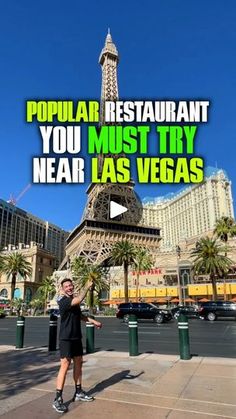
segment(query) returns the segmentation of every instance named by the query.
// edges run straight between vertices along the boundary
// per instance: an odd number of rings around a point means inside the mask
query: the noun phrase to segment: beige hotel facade
[[[161,227],[161,238],[160,247],[162,250],[166,249],[170,250],[176,247],[180,241],[196,238],[213,230],[217,219],[223,216],[234,218],[233,202],[231,188],[231,183],[223,169],[207,168],[204,182],[193,186],[189,186],[178,192],[162,197],[151,199],[146,198],[143,204],[143,214],[144,224],[150,226]]]

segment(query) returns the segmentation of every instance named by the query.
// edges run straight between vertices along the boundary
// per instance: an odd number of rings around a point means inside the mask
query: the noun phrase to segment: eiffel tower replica
[[[89,263],[101,264],[105,266],[110,257],[113,244],[118,241],[127,240],[132,243],[149,249],[151,253],[156,254],[159,246],[160,236],[160,228],[145,227],[142,223],[142,206],[137,197],[134,191],[134,183],[132,180],[126,184],[116,184],[112,183],[104,184],[91,184],[87,191],[87,203],[83,214],[81,223],[72,231],[67,239],[66,252],[66,256],[59,269],[69,268],[71,260],[76,256],[82,256]],[[100,112],[100,125],[105,125],[104,110],[104,101],[118,101],[117,67],[119,60],[118,53],[109,31],[108,32],[104,47],[100,55],[99,59],[102,69],[102,82]],[[128,208],[128,211],[114,219],[110,219],[109,214],[109,207],[111,200]],[[103,160],[103,155],[98,155],[99,168],[102,168]],[[111,156],[115,159],[122,156]]]

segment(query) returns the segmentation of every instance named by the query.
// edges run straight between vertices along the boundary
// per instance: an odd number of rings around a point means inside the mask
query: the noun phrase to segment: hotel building
[[[65,243],[68,233],[57,226],[41,219],[21,209],[10,203],[0,199],[0,251],[7,250],[9,245],[15,246],[15,249],[19,248],[22,243],[26,246],[30,246],[31,242],[34,242],[40,245],[44,249],[50,252],[50,254],[54,255],[56,259],[55,263],[55,267],[58,267],[63,258],[65,253]]]
[[[175,193],[171,193],[165,196],[156,198],[145,198],[143,205],[143,220],[145,225],[161,228],[161,238],[160,247],[161,250],[173,249],[181,241],[204,235],[213,230],[217,219],[225,216],[234,218],[233,202],[231,188],[231,182],[224,170],[213,168],[206,168],[205,179],[204,183],[186,187],[180,191]]]
[[[25,300],[28,304],[34,296],[38,288],[42,283],[43,279],[48,276],[51,276],[55,268],[55,257],[47,250],[42,248],[42,246],[35,243],[36,242],[32,242],[28,245],[25,245],[21,242],[18,247],[17,252],[22,254],[25,257],[26,261],[30,263],[32,268],[32,272],[30,276],[22,277],[18,272],[16,280],[16,286],[14,292],[14,298],[20,298]],[[11,276],[9,279],[6,274],[0,273],[0,297],[10,299],[11,295]],[[16,251],[16,246],[8,245],[8,248],[1,253],[2,256],[7,256]]]

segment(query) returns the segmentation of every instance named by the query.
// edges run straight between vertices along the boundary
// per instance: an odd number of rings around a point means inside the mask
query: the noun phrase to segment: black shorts
[[[81,339],[77,340],[60,340],[59,344],[60,354],[60,358],[73,358],[77,356],[82,356],[83,354],[83,348]]]

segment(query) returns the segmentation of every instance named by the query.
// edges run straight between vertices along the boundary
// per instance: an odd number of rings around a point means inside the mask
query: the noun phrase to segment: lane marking
[[[141,332],[143,331],[139,332],[139,334],[143,334],[154,335],[160,334],[160,332]],[[111,333],[118,334],[127,334],[130,332],[126,331],[114,331]]]
[[[166,330],[170,331],[171,329],[165,326],[159,325],[155,325],[157,326],[146,326],[148,327],[142,326],[138,326],[139,329],[155,329],[153,330],[157,329],[160,329],[162,332],[162,330]]]
[[[197,399],[192,399],[173,396],[169,396],[154,394],[140,392],[136,392],[130,391],[129,395],[133,394],[142,396],[157,397],[169,399],[172,399],[180,401],[186,401],[203,403],[217,405],[227,406],[232,407],[236,407],[236,404],[225,403],[221,402],[214,402]],[[110,389],[108,388],[104,390],[107,391],[120,393],[124,393],[127,394],[127,391],[125,391],[117,389]]]
[[[56,391],[54,390],[55,391],[51,390],[45,389],[34,387],[32,387],[31,390],[39,391],[44,392],[54,393]]]
[[[129,395],[135,394],[136,395],[151,397],[156,397],[160,398],[171,399],[179,401],[196,402],[215,405],[232,407],[236,407],[236,404],[227,403],[219,402],[215,402],[198,399],[192,399],[173,396],[169,396],[154,394],[139,392],[130,391]],[[116,389],[112,389],[106,388],[99,393],[101,393],[104,391],[114,392],[127,394],[127,391],[120,390]],[[56,391],[54,390],[44,389],[35,387],[32,387],[31,390],[53,393]],[[132,402],[128,402],[124,401],[124,403],[129,403],[138,404],[140,403]],[[96,395],[96,399],[104,399],[101,397]],[[119,400],[114,400],[115,401],[121,401]],[[109,400],[113,400],[113,399],[107,399]],[[72,385],[69,386],[72,387]]]
[[[173,407],[167,407],[169,406],[164,407],[159,405],[153,405],[144,403],[140,403],[128,401],[124,401],[115,399],[111,399],[100,397],[96,397],[97,400],[101,400],[113,402],[116,402],[124,404],[128,404],[132,405],[148,407],[157,408],[173,411],[177,411],[185,413],[187,412],[190,413],[195,413],[199,415],[205,415],[213,417],[218,417],[222,418],[222,414],[203,412],[195,410],[182,409]],[[229,419],[235,419],[235,416],[224,415],[223,417]]]

